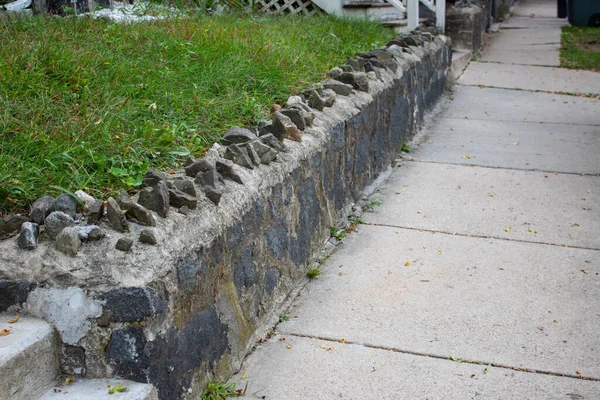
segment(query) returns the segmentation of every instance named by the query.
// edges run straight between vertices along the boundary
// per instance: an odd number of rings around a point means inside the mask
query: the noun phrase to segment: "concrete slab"
[[[288,313],[293,318],[277,326],[282,335],[300,334],[410,351],[422,354],[466,359],[515,367],[600,378],[600,337],[597,333],[600,329],[598,288],[600,284],[600,252],[489,239],[469,238],[384,227],[361,226],[358,233],[350,235],[341,249],[328,260],[319,279],[308,285]]]
[[[524,46],[551,44],[555,45],[559,48],[561,39],[561,31],[558,27],[552,26],[543,26],[530,29],[502,29],[500,33],[488,35],[488,50],[499,49],[515,49]]]
[[[591,125],[600,126],[600,100],[591,98],[536,92],[488,88],[481,88],[469,86],[455,86],[445,116],[449,118],[531,122],[556,123],[568,125]]]
[[[552,18],[531,18],[528,16],[523,17],[521,16],[513,16],[506,21],[505,21],[500,24],[501,29],[505,30],[506,29],[530,28],[547,27],[553,27],[560,28],[561,26],[570,25],[566,19]]]
[[[452,119],[438,118],[428,127],[424,142],[413,156],[418,160],[445,162],[457,164],[474,165],[558,172],[594,174],[600,173],[600,127],[595,126],[575,125],[567,128],[560,124],[509,122],[485,120]],[[465,154],[472,155],[471,159],[461,158]]]
[[[523,16],[533,18],[551,18],[553,19],[557,17],[557,6],[555,0],[520,0],[517,6],[512,11],[513,16]]]
[[[487,62],[495,62],[513,64],[560,66],[559,52],[561,31],[556,27],[542,27],[535,29],[505,29],[500,33],[489,35],[486,47],[485,47],[479,60]]]
[[[83,379],[74,382],[70,385],[60,385],[52,388],[41,397],[40,400],[52,400],[56,399],[69,400],[113,400],[117,399],[128,400],[158,400],[157,391],[152,385],[125,380],[111,379]],[[120,383],[128,390],[121,393],[117,392],[110,394],[107,387],[114,387]]]
[[[596,72],[532,66],[491,63],[472,62],[469,67],[462,75],[458,82],[458,84],[476,86],[481,85],[485,86],[526,90],[587,94],[600,94],[600,73]]]
[[[469,399],[477,398],[496,399],[595,399],[600,391],[600,383],[514,371],[498,368],[420,357],[356,345],[287,336],[285,341],[279,341],[277,337],[262,345],[247,359],[243,371],[233,380],[242,390],[248,382],[246,399],[279,399],[294,400],[317,399]],[[330,351],[323,349],[322,345],[334,347]],[[248,379],[241,379],[245,373]],[[289,350],[286,345],[293,346]]]
[[[20,316],[17,322],[7,322],[15,319],[15,314],[7,313],[0,313],[0,330],[11,329],[6,336],[0,336],[0,398],[15,400],[29,400],[38,398],[54,381],[59,371],[58,344],[56,335],[52,327],[43,320],[27,316]]]
[[[598,215],[600,208],[600,177],[534,172],[418,162],[407,162],[393,173],[388,181],[375,197],[381,197],[384,204],[364,216],[368,222],[462,234],[487,236],[569,246],[576,246],[600,249],[600,219]],[[476,155],[470,155],[472,160],[476,163]]]
[[[478,61],[487,62],[491,62],[511,64],[536,65],[545,66],[559,66],[560,64],[559,52],[556,45],[529,45],[514,49],[496,49],[492,52],[484,52]]]

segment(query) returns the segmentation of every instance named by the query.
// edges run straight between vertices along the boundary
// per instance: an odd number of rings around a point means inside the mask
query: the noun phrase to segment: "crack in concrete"
[[[451,232],[433,229],[410,227],[401,226],[389,224],[385,224],[366,222],[363,225],[388,227],[392,228],[409,230],[423,232],[434,233],[438,233],[455,236],[464,237],[486,239],[491,239],[502,240],[510,242],[515,242],[532,244],[553,246],[558,247],[579,249],[596,251],[600,251],[600,248],[572,245],[561,244],[520,239],[513,239],[490,235],[469,234],[463,233]]]
[[[417,160],[402,160],[405,162],[421,163],[449,165],[484,168],[499,170],[506,170],[511,171],[511,170],[527,172],[536,172],[540,173],[568,175],[580,176],[599,177],[600,173],[587,173],[567,172],[555,171],[536,169],[532,169],[512,167],[504,167],[483,165],[471,163],[443,162],[439,161],[427,160],[415,161]]]
[[[497,122],[519,123],[530,124],[539,124],[562,125],[566,125],[570,126],[572,125],[579,126],[592,127],[596,127],[600,126],[600,124],[596,124],[592,125],[588,124],[583,124],[571,122],[566,123],[562,122],[553,122],[537,121],[515,120],[509,120],[485,119],[477,118],[457,117],[453,117],[443,117],[443,119],[470,120],[470,121]],[[511,90],[512,89],[500,88],[499,89]]]
[[[530,92],[537,93],[546,93],[550,94],[563,95],[588,98],[597,99],[600,97],[600,94],[588,93],[573,92],[551,91],[529,89],[515,88],[496,86],[479,84],[475,84],[469,85],[458,82],[455,85],[459,86],[486,88],[498,89],[509,90]],[[556,68],[555,66],[550,68]]]
[[[497,363],[478,360],[463,359],[455,356],[446,356],[437,354],[427,353],[385,346],[357,342],[340,338],[336,338],[289,332],[279,332],[282,334],[290,336],[347,344],[360,345],[371,349],[382,350],[422,357],[425,357],[442,360],[498,368],[527,373],[540,374],[557,377],[561,377],[589,381],[600,382],[600,378],[566,373],[561,373],[542,369],[524,368]]]
[[[492,61],[488,61],[478,60],[475,62],[480,63],[493,64],[506,65],[527,66],[539,67],[548,68],[559,68],[559,66],[555,65],[535,64],[528,64],[520,63],[508,62]],[[468,85],[463,85],[466,86],[470,86]]]

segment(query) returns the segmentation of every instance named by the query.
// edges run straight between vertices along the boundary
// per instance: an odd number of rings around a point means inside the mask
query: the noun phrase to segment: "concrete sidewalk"
[[[372,196],[383,204],[364,216],[367,223],[350,235],[324,265],[322,277],[308,284],[288,311],[291,319],[278,325],[279,334],[260,345],[246,360],[239,374],[232,381],[242,388],[247,384],[246,398],[275,400],[312,399],[600,399],[600,165],[600,100],[559,94],[554,92],[600,93],[600,74],[555,69],[562,21],[550,17],[554,0],[523,1],[505,26],[519,28],[518,38],[512,29],[501,29],[478,63],[472,63],[418,138],[418,148],[394,169],[389,180]],[[534,52],[524,46],[538,46]]]

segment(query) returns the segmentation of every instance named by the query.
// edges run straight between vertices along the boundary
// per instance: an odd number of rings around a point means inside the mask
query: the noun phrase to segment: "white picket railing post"
[[[445,31],[445,18],[446,4],[446,0],[436,0],[435,9],[436,7],[436,26],[440,28],[442,35]]]
[[[419,26],[419,0],[407,0],[407,9],[408,29],[412,31]]]

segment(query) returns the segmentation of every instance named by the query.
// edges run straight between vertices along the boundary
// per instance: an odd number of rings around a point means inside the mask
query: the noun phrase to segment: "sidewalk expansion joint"
[[[431,233],[435,234],[437,233],[454,236],[484,239],[491,239],[522,243],[568,248],[580,249],[585,250],[600,251],[600,248],[572,245],[561,244],[517,239],[512,239],[491,235],[484,235],[460,233],[431,229],[411,227],[407,227],[389,224],[366,222],[362,225],[375,226],[379,226],[400,229]]]
[[[489,64],[509,65],[524,66],[528,67],[531,66],[535,67],[554,68],[559,68],[559,66],[548,65],[540,64],[528,64],[520,63],[508,62],[492,61],[488,61],[478,60],[475,62]],[[550,44],[554,44],[552,43],[547,43]],[[475,85],[478,86],[480,85]]]
[[[477,84],[463,84],[459,82],[455,84],[459,86],[476,87],[483,88],[500,89],[507,90],[522,91],[536,93],[544,93],[549,94],[564,95],[576,97],[580,97],[597,99],[600,98],[600,94],[590,93],[571,92],[557,91],[551,91],[530,89],[514,88],[489,85]]]
[[[569,125],[569,126],[573,125],[577,126],[594,127],[600,126],[600,124],[583,124],[571,122],[554,122],[538,121],[516,120],[499,120],[487,118],[488,119],[478,118],[458,117],[446,116],[442,118],[444,119],[467,120],[471,121],[494,122],[518,123],[531,124],[538,124],[561,125]],[[505,90],[510,90],[509,88]]]
[[[491,169],[500,170],[511,170],[527,172],[533,172],[549,174],[560,175],[584,176],[593,177],[600,177],[600,173],[587,173],[567,172],[555,171],[536,169],[532,169],[512,167],[504,167],[492,166],[469,163],[469,164],[453,162],[447,162],[428,160],[423,160],[419,161],[413,160],[402,160],[405,162],[432,164],[451,165],[469,167],[474,167]]]
[[[414,351],[392,347],[357,342],[340,338],[334,338],[314,335],[286,332],[280,332],[283,334],[296,337],[334,342],[345,344],[358,345],[377,350],[383,350],[398,353],[447,361],[491,367],[527,373],[538,374],[582,380],[600,382],[600,378],[586,376],[566,373],[562,373],[545,370],[510,366],[499,363],[476,360],[465,359],[459,358],[453,355],[447,356]]]

